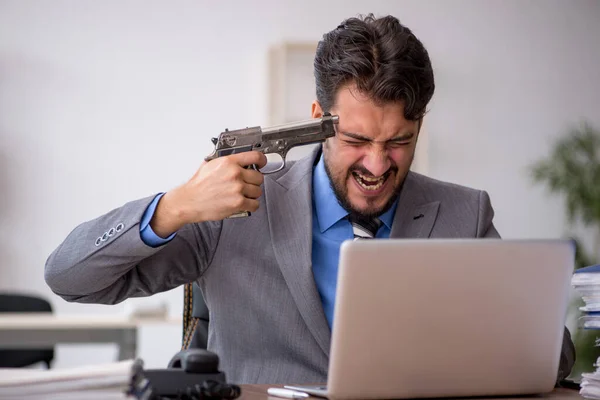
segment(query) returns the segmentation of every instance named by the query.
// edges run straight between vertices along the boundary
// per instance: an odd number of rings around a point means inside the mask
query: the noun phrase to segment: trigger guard
[[[272,174],[278,172],[282,170],[286,167],[286,160],[284,156],[279,153],[275,153],[277,154],[281,157],[282,161],[281,162],[281,166],[277,169],[270,171],[261,171],[257,166],[253,164],[252,167],[256,170],[260,172],[264,175]],[[264,166],[266,167],[268,164],[268,163]]]

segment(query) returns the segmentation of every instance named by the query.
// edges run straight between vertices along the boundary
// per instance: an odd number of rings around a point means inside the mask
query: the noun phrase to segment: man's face
[[[339,123],[336,130],[336,136],[328,139],[322,146],[326,169],[339,202],[348,211],[369,217],[381,215],[391,207],[409,170],[414,156],[420,122],[405,120],[403,103],[376,104],[351,86],[346,86],[338,92],[335,106],[330,110],[331,114],[339,116]],[[314,118],[322,117],[322,110],[319,104],[315,101],[312,112]]]

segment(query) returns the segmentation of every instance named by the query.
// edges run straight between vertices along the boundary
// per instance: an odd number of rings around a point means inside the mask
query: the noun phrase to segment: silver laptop
[[[434,239],[420,240],[391,239],[348,241],[342,244],[327,387],[291,386],[286,387],[319,396],[337,399],[411,398],[537,394],[553,390],[557,375],[575,256],[573,242],[560,240]]]

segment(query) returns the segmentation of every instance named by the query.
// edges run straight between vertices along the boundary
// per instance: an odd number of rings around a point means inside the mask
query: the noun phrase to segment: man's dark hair
[[[424,46],[407,27],[402,25],[397,18],[390,16],[376,18],[371,13],[365,17],[350,18],[344,21],[334,30],[325,34],[318,45],[314,62],[314,72],[316,83],[316,95],[323,111],[328,112],[334,105],[335,97],[339,89],[348,83],[354,83],[361,92],[377,103],[384,103],[394,101],[403,101],[405,109],[404,116],[407,120],[417,120],[422,118],[435,89],[433,71],[428,53]]]

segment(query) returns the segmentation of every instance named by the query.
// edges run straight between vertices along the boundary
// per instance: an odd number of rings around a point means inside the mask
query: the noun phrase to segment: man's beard
[[[346,183],[350,179],[355,179],[351,176],[353,171],[358,171],[366,175],[372,175],[363,167],[359,165],[354,165],[349,168],[344,180],[340,182],[336,181],[329,167],[327,162],[324,162],[325,169],[330,181],[330,185],[336,197],[338,202],[346,211],[355,216],[369,219],[370,218],[379,217],[390,209],[400,194],[403,185],[404,177],[398,184],[394,183],[396,186],[384,206],[377,209],[359,210],[353,207],[348,197],[348,192]],[[385,173],[392,175],[394,179],[398,180],[398,171],[397,167],[393,166]],[[393,179],[389,175],[386,179]]]

